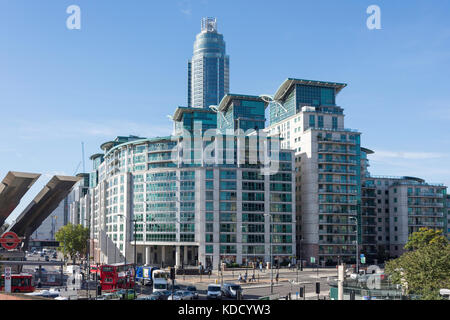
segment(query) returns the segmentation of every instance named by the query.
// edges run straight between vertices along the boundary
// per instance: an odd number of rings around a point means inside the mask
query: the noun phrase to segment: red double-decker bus
[[[120,264],[102,265],[100,267],[100,283],[102,291],[112,291],[120,289],[128,289],[134,287],[134,279],[135,273],[134,269],[133,264],[129,264],[119,263]]]
[[[15,292],[26,293],[34,292],[35,290],[34,286],[32,284],[32,275],[30,274],[26,274],[22,273],[24,274],[15,274],[11,275],[11,292]],[[0,280],[0,291],[4,291],[5,281],[4,274],[2,274]]]

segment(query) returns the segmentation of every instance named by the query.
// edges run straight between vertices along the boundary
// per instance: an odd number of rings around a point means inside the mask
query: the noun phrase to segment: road
[[[323,299],[329,295],[329,287],[326,279],[331,276],[337,276],[337,270],[334,268],[326,268],[313,269],[308,268],[301,271],[294,270],[282,269],[279,270],[279,279],[278,284],[275,280],[277,270],[273,270],[273,294],[277,294],[281,297],[285,297],[290,292],[294,300],[297,292],[299,292],[299,287],[304,285],[306,293],[306,300],[317,300],[318,298],[315,292],[315,283],[320,281],[320,299]],[[270,283],[270,271],[266,269],[263,273],[255,269],[255,282],[241,283],[244,293],[244,299],[257,299],[271,294]],[[221,277],[216,274],[209,276],[192,276],[184,276],[177,275],[176,283],[182,287],[192,285],[196,287],[199,293],[199,299],[202,300],[206,299],[206,291],[209,284],[216,283],[221,283]],[[246,273],[243,269],[238,271],[228,271],[224,272],[223,283],[236,283],[240,272],[242,276]],[[141,286],[137,285],[137,292],[144,294],[151,294],[151,287]],[[253,270],[248,270],[248,278],[252,278]]]

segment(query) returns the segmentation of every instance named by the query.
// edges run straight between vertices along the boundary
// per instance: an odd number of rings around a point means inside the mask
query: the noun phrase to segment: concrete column
[[[188,263],[188,247],[186,246],[184,246],[184,257],[183,262],[186,266]]]
[[[161,262],[165,264],[166,263],[165,259],[166,260],[165,248],[166,250],[165,246],[161,246]]]
[[[175,267],[180,267],[181,265],[181,250],[180,246],[175,246]]]
[[[344,290],[343,286],[345,277],[344,273],[345,271],[345,264],[342,264],[338,266],[338,300],[344,300]]]
[[[150,246],[146,246],[145,249],[145,263],[146,265],[150,265],[151,255],[150,250]]]

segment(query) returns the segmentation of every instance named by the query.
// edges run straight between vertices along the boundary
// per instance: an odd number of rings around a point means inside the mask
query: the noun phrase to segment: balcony
[[[332,194],[356,194],[357,192],[357,190],[335,190],[337,189],[331,190],[323,189],[319,189],[319,193]]]
[[[319,199],[319,203],[322,204],[344,204],[355,205],[357,204],[357,200],[350,200],[332,199]]]
[[[337,179],[318,179],[318,182],[321,183],[327,183],[338,184],[353,185],[357,185],[357,184],[356,180],[348,180],[344,181]]]
[[[326,153],[341,154],[345,154],[356,155],[356,152],[353,150],[334,149],[331,148],[319,148],[318,151],[320,153]]]
[[[318,141],[322,143],[332,143],[347,144],[354,145],[356,144],[355,141],[350,140],[332,139],[333,138],[318,137]]]
[[[355,235],[355,231],[351,231],[337,230],[330,230],[332,231],[326,230],[319,230],[319,234],[324,235],[322,234],[333,235]]]
[[[443,194],[441,193],[428,193],[422,192],[424,193],[408,193],[408,197],[430,197],[439,198],[443,198]]]
[[[354,225],[354,223],[349,221],[345,219],[341,219],[323,220],[319,219],[319,224],[330,225],[338,224],[343,225]]]
[[[443,212],[414,212],[407,215],[412,216],[425,216],[438,217],[442,217],[444,216]]]
[[[432,207],[443,208],[443,203],[435,202],[431,202],[413,201],[415,202],[408,201],[408,206],[415,207]]]
[[[338,215],[356,215],[357,213],[357,211],[355,210],[337,211],[338,210],[332,211],[320,210],[319,213],[321,214]]]
[[[351,246],[355,246],[355,241],[342,241],[332,240],[334,241],[319,240],[318,243],[324,245],[340,245]]]
[[[356,160],[338,159],[318,159],[318,162],[321,163],[332,163],[341,164],[356,165],[357,163],[357,161]]]
[[[319,172],[322,173],[330,173],[343,174],[347,174],[356,175],[356,170],[352,170],[348,169],[349,170],[335,169],[319,169]]]

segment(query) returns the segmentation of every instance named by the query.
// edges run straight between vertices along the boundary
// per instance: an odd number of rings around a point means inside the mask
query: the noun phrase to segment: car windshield
[[[196,288],[194,287],[188,287],[187,290],[190,291],[196,291]]]
[[[209,291],[215,292],[220,291],[220,287],[216,286],[209,286],[208,288],[208,292]]]
[[[238,285],[233,285],[229,287],[233,290],[239,290],[242,288]]]
[[[154,284],[154,288],[157,289],[166,289],[167,285],[165,284]]]

